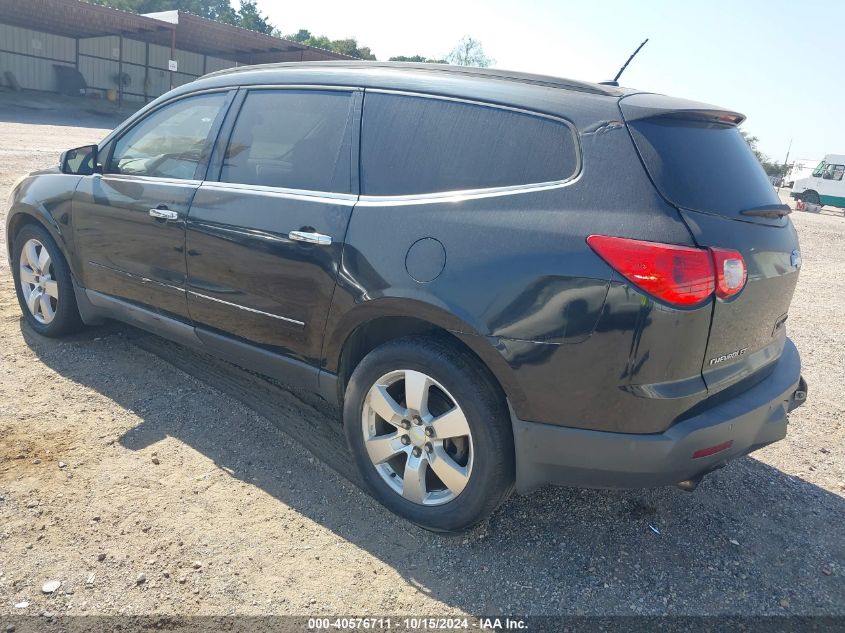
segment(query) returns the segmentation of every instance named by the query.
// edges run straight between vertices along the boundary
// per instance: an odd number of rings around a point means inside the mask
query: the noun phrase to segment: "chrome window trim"
[[[194,187],[201,185],[203,181],[195,179],[183,179],[163,177],[125,174],[115,173],[95,174],[99,178],[110,180],[116,180],[129,182],[148,183],[154,183],[178,185],[182,185]]]
[[[562,117],[517,107],[457,97],[419,92],[377,88],[367,88],[366,92],[434,99],[456,102],[483,107],[505,110],[536,117],[548,119],[566,126],[572,136],[576,162],[573,174],[567,178],[554,181],[462,190],[398,195],[360,195],[358,204],[362,206],[399,206],[445,202],[453,203],[468,200],[551,190],[571,185],[579,180],[582,172],[582,149],[576,127],[572,122]]]
[[[394,89],[374,88],[367,88],[366,92],[390,94],[450,101],[517,112],[518,113],[549,119],[565,124],[571,131],[575,132],[575,126],[568,120],[560,116],[513,106],[452,96],[421,92]]]
[[[192,291],[188,290],[188,294],[232,307],[252,313],[273,318],[300,326],[304,327],[306,322],[266,312],[213,297]]]
[[[465,190],[396,196],[360,196],[357,206],[372,207],[401,206],[440,203],[457,203],[472,200],[546,191],[563,188],[575,183],[579,179],[580,174],[574,178],[563,181],[555,181],[525,185],[469,190]]]
[[[248,92],[254,90],[281,90],[285,89],[304,90],[321,90],[330,91],[359,92],[364,91],[364,88],[356,86],[313,84],[277,84],[270,83],[266,84],[238,84],[234,86]]]
[[[113,173],[97,174],[101,177],[120,180],[196,186],[214,190],[267,195],[294,200],[374,207],[440,203],[457,203],[469,200],[552,190],[568,186],[580,180],[583,165],[581,146],[576,127],[573,123],[563,117],[517,107],[482,101],[429,93],[390,89],[318,84],[233,84],[229,86],[198,90],[179,95],[160,104],[151,113],[176,100],[206,93],[241,89],[246,91],[259,90],[329,90],[347,92],[371,92],[450,101],[483,107],[499,109],[551,120],[566,126],[572,135],[576,154],[576,162],[574,174],[569,178],[556,181],[474,189],[385,196],[351,194],[223,182],[211,180],[189,180]]]
[[[231,183],[216,181],[203,181],[200,188],[215,191],[223,191],[279,197],[296,200],[327,203],[338,204],[349,206],[355,205],[358,199],[358,195],[352,194],[293,189],[280,187],[253,185],[238,183]]]

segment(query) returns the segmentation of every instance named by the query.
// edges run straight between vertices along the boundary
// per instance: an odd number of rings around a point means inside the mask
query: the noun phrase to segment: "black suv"
[[[216,73],[170,92],[139,111],[99,144],[65,152],[60,167],[28,175],[13,188],[8,223],[9,256],[24,317],[35,332],[54,337],[106,318],[119,319],[316,393],[340,407],[349,447],[366,484],[386,507],[434,531],[462,529],[487,515],[515,488],[523,493],[545,483],[598,487],[695,486],[705,473],[786,435],[787,413],[807,398],[798,355],[784,328],[801,261],[795,229],[763,171],[736,128],[743,116],[714,106],[608,86],[501,71],[426,65],[333,62],[256,66]]]

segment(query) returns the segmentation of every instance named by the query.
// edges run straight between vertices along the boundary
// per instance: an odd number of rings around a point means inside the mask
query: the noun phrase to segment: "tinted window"
[[[781,204],[761,165],[736,127],[720,124],[669,118],[654,118],[634,121],[630,126],[634,139],[649,172],[657,187],[666,198],[681,207],[728,216],[736,216],[743,210]]]
[[[351,93],[334,91],[279,90],[262,90],[249,93],[241,109],[225,154],[220,181],[236,183],[319,191],[350,192],[350,185]]]
[[[197,166],[209,150],[208,135],[227,97],[223,92],[185,98],[157,110],[133,127],[117,141],[108,171],[114,173],[184,179],[195,179]]]
[[[374,93],[365,96],[362,135],[362,193],[372,195],[405,195],[518,185],[564,180],[573,176],[577,167],[577,155],[572,132],[565,124],[546,118],[497,108],[441,99]]]

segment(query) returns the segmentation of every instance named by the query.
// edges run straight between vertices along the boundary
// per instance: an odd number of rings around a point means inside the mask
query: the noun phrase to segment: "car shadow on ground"
[[[202,453],[231,476],[260,489],[394,568],[412,588],[469,613],[588,614],[680,613],[685,614],[845,614],[843,527],[845,523],[845,499],[801,479],[793,477],[752,458],[743,458],[707,478],[693,495],[674,488],[632,491],[611,491],[546,488],[526,497],[513,496],[488,521],[464,535],[444,537],[428,533],[396,517],[353,486],[309,462],[307,451],[285,449],[284,432],[346,479],[358,485],[337,420],[306,397],[293,394],[252,373],[131,328],[112,324],[86,331],[60,343],[40,337],[21,321],[22,336],[41,361],[58,373],[96,391],[144,419],[118,440],[127,450],[142,450],[169,436]],[[244,421],[232,397],[246,404],[271,422]],[[183,370],[216,389],[186,389],[180,394],[173,386],[187,383]],[[291,486],[285,473],[304,470],[313,474],[304,485]],[[138,347],[153,353],[132,364],[121,360],[128,354],[138,355]],[[216,412],[198,423],[189,417],[198,408]],[[66,350],[72,348],[85,352],[84,362]]]

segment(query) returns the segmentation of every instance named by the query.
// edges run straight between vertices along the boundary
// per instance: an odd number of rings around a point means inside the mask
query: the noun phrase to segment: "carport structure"
[[[122,100],[149,100],[176,86],[186,83],[206,73],[237,65],[272,62],[350,59],[343,55],[207,19],[180,11],[172,11],[140,15],[75,0],[0,0],[0,79],[9,71],[22,88],[52,91],[58,90],[56,65],[75,68],[82,76],[89,89],[105,93],[114,89]]]

